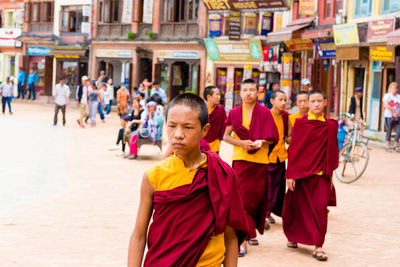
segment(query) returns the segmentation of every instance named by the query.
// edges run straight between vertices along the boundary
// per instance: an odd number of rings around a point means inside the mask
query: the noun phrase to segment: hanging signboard
[[[256,38],[236,41],[224,40],[208,38],[205,41],[206,48],[208,55],[211,60],[230,61],[252,61],[259,62],[263,57],[263,53],[260,39]],[[216,52],[215,46],[218,48]]]
[[[368,31],[367,38],[368,42],[386,42],[387,40],[387,34],[391,33],[394,29],[395,25],[395,18],[390,18],[392,19],[386,19],[382,20],[372,21],[368,23]]]
[[[335,25],[333,26],[335,45],[337,46],[346,45],[350,45],[359,44],[359,40],[358,29],[356,24],[343,24],[341,25]]]
[[[313,50],[314,46],[312,41],[309,39],[293,39],[291,40],[285,41],[285,43],[289,50],[293,52],[297,51],[312,50]]]
[[[222,32],[222,20],[220,15],[216,14],[210,14],[209,17],[209,37],[220,37]]]
[[[287,7],[284,0],[203,0],[203,2],[206,6],[208,10],[246,10],[263,9],[269,11],[274,11],[283,10],[287,9]]]
[[[321,41],[314,41],[318,54],[319,58],[335,58],[336,56],[336,50],[335,45],[333,40],[323,40]]]
[[[241,12],[239,11],[230,11],[228,25],[228,30],[229,40],[240,40],[241,32]]]
[[[302,15],[315,15],[315,0],[300,0],[299,5],[299,14]]]
[[[379,61],[394,62],[395,60],[395,47],[393,46],[371,46],[370,49],[370,60],[373,61]]]

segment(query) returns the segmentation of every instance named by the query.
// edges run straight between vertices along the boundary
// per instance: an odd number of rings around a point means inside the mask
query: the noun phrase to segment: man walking
[[[35,84],[35,83],[39,82],[40,78],[38,76],[34,71],[32,67],[30,70],[30,74],[29,72],[27,80],[27,85],[29,90],[29,94],[27,99],[31,100],[31,96],[32,96],[32,100],[34,100],[36,99]]]
[[[85,118],[88,116],[88,98],[89,78],[86,76],[82,76],[81,80],[81,84],[78,86],[76,94],[76,99],[80,108],[80,119],[76,120],[81,128],[85,128],[84,123]]]
[[[8,104],[9,110],[9,114],[13,115],[11,108],[11,103],[12,97],[14,93],[14,86],[12,82],[10,82],[10,78],[8,77],[7,77],[5,82],[3,82],[0,86],[0,94],[2,97],[2,113],[5,114],[6,103]]]
[[[55,105],[54,126],[56,126],[57,125],[58,113],[60,109],[61,109],[63,117],[63,126],[65,126],[66,121],[65,116],[66,106],[69,105],[69,101],[70,91],[69,87],[65,84],[65,79],[64,77],[60,77],[59,82],[55,87],[54,100],[56,105]]]
[[[18,84],[18,94],[17,98],[20,98],[20,95],[23,100],[24,98],[24,87],[26,76],[25,72],[22,67],[19,67],[18,80],[17,78]]]

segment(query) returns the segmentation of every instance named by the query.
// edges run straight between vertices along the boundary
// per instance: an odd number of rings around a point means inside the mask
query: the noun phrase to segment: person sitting
[[[125,158],[130,159],[136,159],[138,151],[138,139],[149,139],[154,145],[157,141],[161,140],[162,134],[163,116],[157,110],[157,103],[153,101],[149,101],[146,106],[146,110],[141,114],[141,119],[137,131],[132,132],[129,137],[130,151],[129,150],[130,155]]]

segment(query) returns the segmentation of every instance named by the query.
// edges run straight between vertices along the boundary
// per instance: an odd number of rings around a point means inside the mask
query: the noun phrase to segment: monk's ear
[[[324,107],[326,107],[328,103],[328,99],[325,98],[324,101]]]
[[[204,138],[207,134],[210,128],[210,123],[207,123],[206,125],[202,127],[201,132],[201,138]]]

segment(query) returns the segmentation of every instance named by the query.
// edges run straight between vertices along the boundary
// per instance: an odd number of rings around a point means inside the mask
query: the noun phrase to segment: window
[[[26,22],[30,22],[31,20],[31,8],[32,4],[30,3],[25,3],[24,8],[24,21]]]
[[[198,18],[199,0],[164,0],[164,20],[170,22],[177,22],[190,21],[197,20]]]
[[[88,22],[89,20],[88,16],[83,16],[83,6],[63,6],[60,15],[60,31],[63,32],[75,32],[80,33],[82,29],[82,23]]]
[[[383,4],[382,13],[390,13],[400,11],[400,2],[397,0],[383,0]]]
[[[116,22],[120,22],[120,18],[122,17],[122,5],[121,0],[102,0],[101,2],[100,0],[99,11],[100,16],[98,21],[106,23]]]
[[[333,16],[332,12],[333,10],[333,0],[326,0],[325,11],[325,18],[332,18]]]
[[[357,17],[362,17],[366,16],[371,15],[372,9],[372,0],[355,0],[355,7],[354,16]]]
[[[53,22],[53,2],[42,2],[41,5],[41,22]]]
[[[4,27],[7,28],[14,28],[14,11],[12,10],[6,10],[5,15]]]
[[[32,20],[33,22],[37,22],[39,21],[40,9],[40,3],[33,3],[32,14]]]

